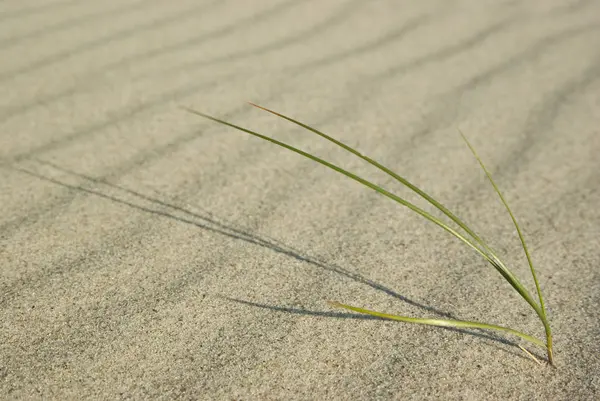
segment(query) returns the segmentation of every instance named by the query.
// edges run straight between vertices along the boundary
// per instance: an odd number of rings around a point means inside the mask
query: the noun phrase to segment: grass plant
[[[445,230],[471,248],[491,264],[533,309],[542,323],[546,334],[546,342],[535,337],[511,328],[482,322],[431,318],[417,318],[388,314],[331,301],[332,306],[382,318],[411,323],[445,327],[492,330],[508,333],[546,349],[548,364],[553,365],[552,335],[540,286],[532,260],[521,230],[507,202],[487,169],[473,147],[461,131],[461,135],[480,165],[510,216],[515,227],[530,268],[537,294],[537,301],[488,244],[472,229],[463,221],[439,202],[403,177],[358,151],[320,131],[294,119],[250,102],[251,105],[295,124],[335,144],[381,170],[416,193],[440,211],[459,227],[454,229],[449,223],[436,217],[412,203],[361,177],[325,160],[280,141],[189,108],[183,108],[192,113],[238,130],[272,143],[308,158],[364,185],[410,209]]]

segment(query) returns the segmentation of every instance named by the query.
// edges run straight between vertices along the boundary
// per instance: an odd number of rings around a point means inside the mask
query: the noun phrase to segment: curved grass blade
[[[540,304],[541,319],[545,328],[547,339],[548,357],[551,364],[553,363],[552,346],[552,339],[551,330],[547,318],[545,305],[542,294],[541,289],[534,266],[523,235],[519,225],[507,202],[489,172],[473,147],[467,139],[463,132],[459,128],[459,131],[463,139],[481,166],[491,184],[498,195],[510,216],[515,227],[528,262],[530,269],[536,288]]]
[[[522,285],[518,279],[504,264],[494,251],[487,244],[483,239],[471,229],[459,218],[443,205],[434,199],[428,194],[404,178],[378,162],[362,154],[353,148],[334,138],[312,127],[290,117],[248,101],[250,105],[280,117],[314,133],[326,139],[362,159],[381,170],[412,190],[438,209],[452,220],[476,241],[480,245],[484,248],[489,257],[487,259],[529,304],[539,315],[541,311],[524,285]]]
[[[262,139],[292,151],[316,162],[321,164],[346,176],[409,208],[418,214],[431,221],[462,241],[481,255],[492,264],[495,264],[491,257],[470,240],[439,219],[413,204],[371,182],[320,158],[292,146],[258,133],[191,109],[183,108],[192,113],[222,124],[231,127]],[[519,291],[520,283],[514,281],[510,283]],[[509,282],[511,277],[506,277]]]
[[[400,321],[410,323],[419,324],[442,327],[465,328],[469,328],[500,331],[512,334],[543,348],[547,347],[545,343],[537,338],[510,328],[496,325],[470,321],[444,319],[422,318],[415,318],[397,315],[393,315],[356,307],[336,302],[329,301],[329,304],[334,307],[342,308],[363,314],[367,314],[385,319]]]
[[[280,114],[251,103],[252,105],[295,123],[331,141],[387,173],[416,192],[449,217],[463,229],[472,239],[467,238],[439,219],[413,204],[373,183],[320,158],[277,140],[183,106],[187,111],[262,139],[294,152],[325,166],[354,180],[405,206],[444,229],[473,249],[488,261],[534,309],[542,321],[546,330],[548,359],[553,366],[552,353],[552,340],[540,289],[530,257],[520,230],[508,205],[482,162],[464,136],[463,137],[479,162],[511,216],[516,227],[528,258],[540,300],[540,306],[535,302],[527,290],[482,239],[461,220],[423,191],[389,169],[342,143],[313,128]],[[545,346],[542,342],[536,338],[509,328],[477,322],[437,319],[426,319],[389,315],[336,303],[335,305],[359,312],[381,317],[408,322],[438,326],[466,327],[505,331],[511,333],[538,345]]]
[[[219,123],[228,126],[270,142],[299,154],[334,170],[360,183],[405,206],[444,229],[473,249],[488,261],[533,308],[540,314],[539,307],[532,298],[530,294],[511,271],[506,268],[503,264],[498,262],[484,251],[478,245],[455,230],[439,219],[413,204],[398,196],[393,194],[377,185],[322,159],[287,144],[261,134],[236,125],[189,108],[183,108],[187,111]]]
[[[367,156],[362,154],[353,148],[342,142],[312,127],[290,117],[254,103],[248,102],[250,105],[275,115],[293,123],[314,133],[335,144],[369,163],[392,177],[419,195],[442,212],[457,224],[483,247],[485,248],[489,255],[495,258],[501,263],[500,259],[496,255],[495,253],[480,236],[476,233],[463,221],[442,204],[434,199],[428,194],[416,186],[406,179],[385,166]]]

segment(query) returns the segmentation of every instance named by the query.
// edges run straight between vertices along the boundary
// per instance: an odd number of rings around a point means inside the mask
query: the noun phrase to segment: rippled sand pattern
[[[339,399],[590,400],[600,398],[600,2],[586,0],[561,1],[241,0],[104,0],[0,0],[0,399]],[[400,206],[323,167],[267,143],[184,112],[179,106],[189,106],[292,143],[326,158],[417,202],[416,198],[397,183],[325,141],[245,104],[250,99],[320,128],[386,164],[435,196],[479,230],[533,290],[526,263],[508,216],[457,133],[458,126],[467,134],[496,178],[525,231],[548,304],[555,337],[556,370],[536,364],[516,346],[516,338],[475,331],[464,332],[371,319],[330,308],[327,299],[409,316],[446,316],[510,326],[542,337],[544,331],[536,316],[491,267],[452,237]],[[544,350],[529,349],[542,359]]]

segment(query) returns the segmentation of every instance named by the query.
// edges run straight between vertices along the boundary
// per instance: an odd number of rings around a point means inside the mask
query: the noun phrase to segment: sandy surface
[[[600,5],[597,1],[509,1],[219,0],[141,1],[3,0],[0,5],[0,399],[453,399],[591,400],[600,397]],[[517,338],[455,331],[366,318],[330,308],[327,299],[409,316],[444,316],[497,323],[543,337],[541,322],[498,273],[456,239],[397,204],[333,172],[272,145],[182,111],[180,105],[194,107],[313,151],[417,202],[415,196],[388,177],[329,143],[243,103],[256,101],[321,128],[391,167],[436,196],[488,238],[533,292],[533,284],[511,222],[457,132],[458,126],[468,135],[492,171],[521,222],[539,272],[555,335],[556,370],[535,364],[515,345]]]

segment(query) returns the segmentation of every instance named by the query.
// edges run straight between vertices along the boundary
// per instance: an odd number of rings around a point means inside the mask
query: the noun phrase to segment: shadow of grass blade
[[[477,153],[462,131],[459,129],[460,134],[467,145],[480,165],[503,204],[509,214],[518,234],[522,247],[526,256],[535,285],[540,305],[540,308],[536,310],[544,326],[546,332],[549,363],[553,364],[552,345],[552,340],[551,329],[547,317],[545,305],[542,294],[541,289],[534,266],[523,235],[515,217],[506,200],[493,179],[490,173]]]
[[[415,318],[403,316],[387,314],[344,304],[338,302],[330,301],[329,304],[334,307],[342,308],[363,314],[366,314],[384,319],[400,321],[410,323],[434,326],[442,327],[465,328],[481,329],[499,331],[505,332],[519,337],[543,348],[547,345],[537,338],[510,328],[496,325],[477,322],[445,319],[421,318]]]

